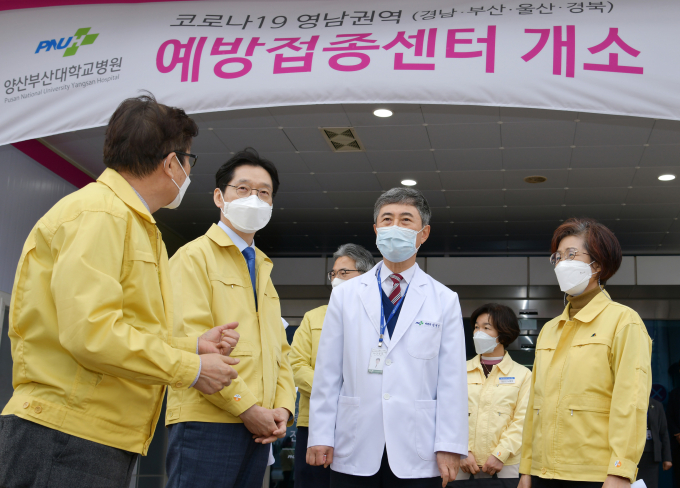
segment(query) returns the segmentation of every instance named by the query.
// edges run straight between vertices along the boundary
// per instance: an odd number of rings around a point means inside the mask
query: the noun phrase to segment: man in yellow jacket
[[[170,428],[167,458],[168,487],[261,488],[270,450],[269,443],[285,435],[287,424],[292,424],[295,401],[293,375],[288,359],[290,349],[282,322],[279,298],[270,278],[273,262],[254,245],[254,234],[267,224],[271,216],[273,199],[279,185],[277,170],[271,162],[261,158],[251,149],[236,154],[219,169],[216,175],[215,203],[221,210],[221,220],[202,236],[179,249],[170,262],[176,311],[175,333],[197,336],[225,321],[239,321],[240,340],[231,355],[241,361],[236,367],[239,377],[227,388],[213,395],[191,390],[170,392],[168,396],[166,423]]]
[[[17,268],[10,306],[9,333],[12,348],[14,394],[0,415],[0,487],[35,486],[57,488],[128,486],[138,453],[147,454],[168,384],[178,391],[199,390],[208,394],[218,391],[236,377],[232,359],[219,354],[229,354],[230,346],[221,342],[221,335],[229,326],[217,326],[200,337],[177,339],[172,334],[173,312],[166,249],[152,214],[162,206],[177,207],[188,184],[193,158],[188,152],[198,127],[182,110],[158,104],[150,95],[124,101],[114,113],[108,125],[104,149],[105,172],[93,183],[59,201],[34,227],[26,240]]]
[[[296,488],[326,488],[330,486],[330,471],[320,466],[311,466],[306,463],[306,455],[309,430],[309,405],[319,342],[322,328],[328,306],[324,305],[306,313],[294,336],[290,361],[294,374],[295,384],[300,392],[300,399],[297,426],[295,453],[295,482]],[[333,288],[372,269],[375,265],[374,257],[364,247],[349,243],[340,246],[333,256],[334,260],[333,270],[328,273],[328,278]]]

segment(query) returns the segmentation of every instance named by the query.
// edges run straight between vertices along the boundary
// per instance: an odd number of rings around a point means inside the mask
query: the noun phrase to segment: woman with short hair
[[[523,435],[520,488],[628,488],[636,479],[637,466],[644,448],[646,437],[646,418],[651,382],[651,340],[641,319],[634,310],[613,301],[604,289],[607,282],[617,271],[622,261],[621,247],[614,234],[605,226],[592,219],[572,217],[556,229],[552,240],[550,261],[553,266],[561,289],[565,294],[565,311],[543,327],[537,342],[532,385]]]
[[[499,478],[518,478],[522,433],[531,380],[531,372],[525,367],[513,361],[506,349],[519,336],[520,328],[514,312],[507,306],[491,303],[482,306],[473,312],[471,321],[474,332],[473,338],[477,355],[467,362],[467,372],[469,415],[469,451],[467,459],[463,460],[456,480],[467,480],[472,474],[476,479],[491,478],[494,474]]]

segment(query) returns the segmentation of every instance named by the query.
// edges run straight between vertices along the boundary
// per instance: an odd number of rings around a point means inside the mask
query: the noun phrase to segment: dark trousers
[[[680,446],[674,445],[672,444],[677,442],[674,437],[671,437],[672,448],[671,452],[672,456],[673,472],[674,484],[675,488],[680,488]]]
[[[638,470],[637,479],[643,479],[647,488],[658,488],[660,463],[654,460],[654,452],[647,451],[642,454],[641,460],[638,465]]]
[[[389,467],[388,459],[386,449],[383,454],[381,465],[378,473],[372,476],[358,476],[345,474],[331,471],[330,482],[331,488],[437,488],[441,486],[442,481],[441,477],[413,479],[401,479],[396,477]]]
[[[604,482],[597,482],[575,481],[570,480],[548,479],[544,479],[536,476],[532,476],[532,488],[601,488]]]
[[[185,422],[170,425],[166,463],[168,479],[167,488],[193,487],[228,488],[261,488],[268,461],[270,446],[257,443],[252,439],[252,435],[242,423],[219,423]]]
[[[309,431],[308,427],[298,427],[296,436],[295,457],[295,474],[294,478],[295,482],[295,488],[330,488],[330,468],[325,468],[322,466],[312,466],[306,463],[306,455]]]
[[[5,488],[29,487],[34,488],[128,488],[138,455],[133,453],[107,446],[67,434],[12,415],[0,416],[0,487]]]

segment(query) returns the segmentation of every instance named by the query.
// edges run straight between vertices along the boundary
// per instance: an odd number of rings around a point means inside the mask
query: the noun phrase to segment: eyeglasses
[[[566,248],[564,255],[559,251],[553,253],[550,257],[550,261],[551,265],[556,266],[559,262],[564,261],[570,261],[574,260],[577,254],[590,255],[587,253],[579,250],[575,248]]]
[[[178,150],[174,150],[169,153],[166,154],[161,158],[164,159],[172,152],[176,153],[178,155],[188,157],[190,158],[190,167],[193,168],[198,160],[198,156],[193,154],[183,152]]]
[[[358,272],[358,270],[354,269],[340,269],[337,273],[333,270],[327,273],[328,280],[332,282],[337,276],[341,279],[345,279],[350,273],[354,272]]]
[[[228,184],[226,186],[235,188],[237,195],[241,198],[245,198],[251,195],[253,191],[257,192],[257,196],[263,201],[267,203],[272,203],[272,194],[270,190],[266,189],[254,189],[245,184],[241,184],[237,186]]]

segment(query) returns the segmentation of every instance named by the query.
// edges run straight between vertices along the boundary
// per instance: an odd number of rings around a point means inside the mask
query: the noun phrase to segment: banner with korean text
[[[149,89],[160,101],[196,113],[271,106],[340,103],[387,103],[454,104],[529,107],[680,120],[680,2],[676,0],[637,0],[524,2],[520,0],[435,0],[427,3],[402,0],[266,1],[183,2],[66,6],[1,12],[0,17],[2,105],[0,112],[0,145],[105,124],[119,102]]]

